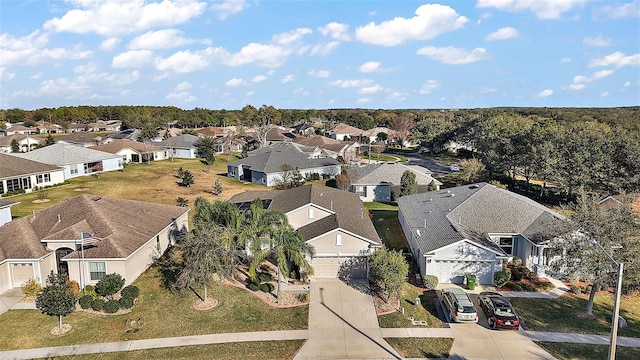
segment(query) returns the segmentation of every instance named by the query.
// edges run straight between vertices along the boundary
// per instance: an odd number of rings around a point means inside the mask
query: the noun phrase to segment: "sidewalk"
[[[578,334],[574,333],[547,332],[529,331],[524,331],[523,333],[534,341],[567,343],[594,344],[608,345],[610,337],[606,335]],[[617,346],[640,348],[640,338],[622,337],[617,337]]]

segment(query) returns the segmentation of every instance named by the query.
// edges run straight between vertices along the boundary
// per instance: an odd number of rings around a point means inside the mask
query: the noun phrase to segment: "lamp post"
[[[612,322],[611,329],[608,359],[611,360],[615,360],[617,340],[617,336],[619,317],[619,312],[621,291],[623,275],[623,262],[617,262],[602,246],[594,239],[589,239],[589,243],[596,245],[618,268],[617,280],[616,289],[614,300],[614,305]]]

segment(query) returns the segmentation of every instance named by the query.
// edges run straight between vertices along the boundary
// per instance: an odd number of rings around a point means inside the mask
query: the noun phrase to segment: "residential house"
[[[337,159],[340,157],[346,162],[354,161],[358,159],[360,147],[360,143],[356,141],[344,141],[332,139],[324,136],[316,135],[315,136],[307,137],[297,136],[294,141],[299,144],[307,146],[311,146],[320,148],[326,151],[332,158]]]
[[[1,226],[11,221],[12,221],[12,216],[11,207],[20,203],[20,202],[7,201],[5,200],[0,199],[0,226]]]
[[[397,201],[399,207],[398,218],[404,233],[422,275],[436,275],[441,283],[462,283],[465,274],[470,273],[477,275],[477,279],[480,284],[493,284],[493,274],[501,269],[502,263],[515,257],[522,259],[524,265],[544,277],[544,269],[548,263],[546,244],[554,234],[554,229],[564,221],[560,215],[528,198],[486,183],[480,183],[401,197]]]
[[[341,172],[341,163],[332,158],[324,151],[316,147],[310,147],[288,142],[284,142],[267,146],[251,152],[248,157],[231,162],[227,164],[227,177],[268,186],[274,186],[285,177],[288,172],[295,169],[299,171],[303,177],[314,174],[325,177],[333,178]]]
[[[355,127],[342,123],[338,123],[331,129],[327,133],[327,137],[338,140],[360,140],[364,133],[364,131]]]
[[[95,284],[108,273],[119,273],[129,285],[155,261],[161,256],[180,234],[188,230],[188,208],[168,205],[83,194],[74,197],[32,215],[12,221],[0,227],[0,292],[19,287],[31,278],[44,285],[49,273],[68,273],[69,279],[77,281],[80,285]],[[92,245],[80,246],[81,240],[89,236],[96,242]]]
[[[168,158],[166,149],[155,145],[151,143],[146,143],[124,139],[119,139],[106,144],[89,147],[92,149],[101,151],[117,155],[127,163],[141,163],[153,161],[164,160]]]
[[[197,157],[197,149],[195,145],[200,137],[194,135],[188,134],[181,134],[181,135],[170,137],[159,142],[153,143],[158,147],[166,149],[168,157],[184,158],[191,159]]]
[[[39,134],[55,134],[64,133],[64,130],[62,126],[48,122],[43,121],[39,121],[36,127]]]
[[[599,201],[600,206],[606,209],[615,209],[619,208],[623,206],[627,203],[631,204],[632,211],[640,215],[640,194],[636,193],[631,193],[627,194],[622,194],[610,195],[606,197]]]
[[[15,156],[51,165],[62,167],[64,170],[64,180],[95,173],[119,170],[123,169],[123,163],[120,157],[114,155],[106,152],[94,150],[89,148],[67,144],[55,144],[25,153],[15,154]]]
[[[399,163],[379,163],[360,167],[355,166],[348,168],[351,175],[351,182],[350,191],[356,193],[363,202],[382,201],[393,201],[400,196],[401,182],[401,178],[405,171],[409,171],[415,175],[416,179],[418,193],[427,192],[432,185],[434,190],[439,190],[442,183],[432,177],[430,172],[426,169],[419,166],[406,165]]]
[[[292,127],[292,131],[296,133],[297,134],[305,136],[313,135],[316,133],[316,129],[318,129],[313,125],[311,125],[306,123],[302,123]]]
[[[16,134],[29,135],[39,134],[37,127],[27,127],[25,126],[21,123],[17,124],[7,124],[9,125],[6,130],[6,134],[7,136]]]
[[[25,192],[30,192],[36,187],[41,187],[50,186],[65,182],[64,172],[63,168],[23,158],[17,156],[0,153],[0,195],[17,190],[25,190]]]
[[[382,140],[378,138],[378,134],[383,133],[387,135],[387,140],[381,142],[387,143],[394,138],[396,131],[393,130],[386,127],[377,127],[372,129],[364,131],[363,134],[364,139],[363,142],[370,143],[374,143]]]
[[[35,149],[43,142],[41,139],[27,135],[19,133],[15,133],[10,135],[0,137],[0,153],[13,153],[11,143],[12,145],[13,140],[16,140],[18,144],[20,152],[27,152]]]
[[[266,140],[267,144],[271,144],[279,142],[290,142],[295,140],[296,136],[286,129],[277,127],[272,127],[266,134]]]
[[[56,142],[62,144],[67,144],[85,147],[89,147],[102,144],[105,139],[101,136],[95,135],[95,134],[80,132],[70,133],[70,134],[59,137]]]
[[[355,194],[316,184],[312,184],[286,190],[258,191],[249,191],[233,196],[229,201],[238,205],[240,209],[246,209],[253,200],[261,198],[264,208],[270,210],[281,211],[287,216],[290,225],[301,235],[304,240],[315,248],[315,256],[310,260],[316,277],[329,277],[346,276],[366,278],[368,274],[366,257],[381,246],[381,241],[362,203]]]

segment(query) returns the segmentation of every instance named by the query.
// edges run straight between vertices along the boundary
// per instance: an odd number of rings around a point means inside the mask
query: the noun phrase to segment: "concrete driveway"
[[[399,359],[402,357],[382,338],[367,280],[350,280],[350,286],[338,279],[326,278],[314,278],[311,282],[309,313],[308,339],[294,359]]]
[[[25,296],[20,288],[16,288],[7,291],[0,295],[0,315],[6,312],[20,302]]]

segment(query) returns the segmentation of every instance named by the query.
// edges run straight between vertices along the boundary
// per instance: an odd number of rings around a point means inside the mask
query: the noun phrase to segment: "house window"
[[[236,176],[236,168],[230,167],[229,170],[229,174],[234,177]]]
[[[19,178],[9,179],[5,182],[7,182],[7,192],[8,192],[21,189],[30,189],[31,187],[31,178],[29,177],[25,177],[23,178]]]
[[[342,236],[341,234],[337,234],[336,237],[336,246],[341,246],[342,244]]]
[[[90,279],[93,281],[97,281],[102,279],[106,274],[106,267],[105,262],[89,262]]]
[[[78,168],[77,164],[74,164],[70,165],[70,174],[78,174]]]
[[[45,183],[46,182],[50,182],[50,174],[46,173],[48,174],[41,174],[36,176],[36,180],[37,184]]]
[[[161,249],[160,237],[158,234],[156,237],[156,248],[159,252]]]
[[[367,195],[367,187],[365,186],[355,186],[355,190],[356,194],[362,197],[366,197]]]
[[[0,194],[3,194],[4,192],[4,182],[2,181],[0,181]]]
[[[513,238],[511,237],[501,237],[499,238],[499,242],[498,244],[503,251],[508,255],[513,255]]]

